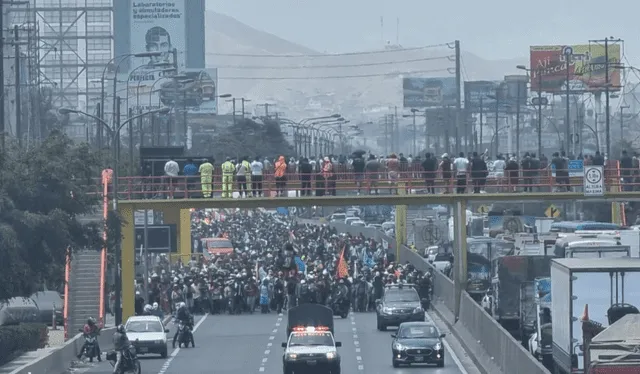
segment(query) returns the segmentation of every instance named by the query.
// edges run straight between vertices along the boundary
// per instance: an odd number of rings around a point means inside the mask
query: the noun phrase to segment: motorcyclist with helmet
[[[86,347],[87,343],[86,338],[89,337],[95,337],[100,334],[100,328],[96,325],[96,321],[93,317],[89,317],[86,323],[83,328],[83,333],[85,337],[85,342],[81,348],[80,352],[77,356],[78,359],[81,359]],[[102,362],[100,349],[97,338],[95,341],[95,345],[96,355],[99,362]]]
[[[188,330],[191,335],[190,338],[193,343],[193,333],[192,335],[193,327],[193,317],[190,313],[185,302],[180,302],[176,314],[176,318],[175,318],[178,323],[182,322]],[[179,329],[177,329],[173,339],[173,347],[175,348],[177,340],[179,333]]]
[[[113,336],[114,351],[116,352],[117,356],[117,360],[114,366],[113,373],[118,373],[119,367],[122,363],[123,357],[123,351],[129,348],[131,344],[126,334],[125,326],[121,324],[116,329],[116,331]]]

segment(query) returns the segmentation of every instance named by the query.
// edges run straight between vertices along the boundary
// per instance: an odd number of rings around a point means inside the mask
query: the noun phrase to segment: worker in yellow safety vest
[[[222,198],[231,198],[233,191],[233,179],[234,173],[236,169],[234,165],[229,157],[227,157],[225,162],[222,165]]]
[[[201,180],[201,187],[202,193],[204,198],[211,198],[212,194],[213,171],[214,169],[213,163],[213,159],[208,159],[199,166],[199,172]]]

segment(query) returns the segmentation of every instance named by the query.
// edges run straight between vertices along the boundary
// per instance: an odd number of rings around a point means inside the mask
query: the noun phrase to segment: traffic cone
[[[586,322],[590,320],[589,316],[588,305],[589,304],[585,304],[583,313],[581,319],[582,322]]]

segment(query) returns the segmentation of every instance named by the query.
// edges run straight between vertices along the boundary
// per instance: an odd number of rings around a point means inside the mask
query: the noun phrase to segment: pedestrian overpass
[[[318,197],[308,196],[276,198],[264,197],[237,199],[222,198],[196,199],[131,199],[118,201],[118,210],[123,223],[121,247],[122,259],[121,265],[123,321],[134,314],[135,249],[135,234],[134,215],[136,211],[149,210],[163,212],[165,224],[176,224],[177,250],[179,257],[187,258],[192,254],[191,231],[191,209],[249,209],[262,208],[324,206],[379,205],[396,205],[396,248],[407,243],[406,232],[406,208],[410,205],[426,205],[433,204],[454,206],[453,212],[455,225],[456,248],[461,252],[455,256],[463,260],[455,262],[461,265],[459,283],[466,284],[466,231],[460,228],[466,227],[466,212],[468,203],[492,204],[498,202],[511,202],[515,203],[543,201],[595,201],[613,203],[632,201],[640,201],[640,192],[606,192],[604,196],[592,197],[577,192],[537,193],[498,193],[476,194],[404,194],[405,190],[400,186],[398,195],[334,196]]]

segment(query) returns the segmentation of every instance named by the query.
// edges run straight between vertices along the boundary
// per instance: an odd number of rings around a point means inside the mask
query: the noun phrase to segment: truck
[[[522,310],[533,310],[533,281],[539,277],[549,276],[551,256],[505,256],[494,259],[493,272],[491,280],[491,287],[483,298],[482,305],[506,330],[521,338],[526,336],[519,336],[523,333]],[[526,305],[522,305],[523,292],[522,287],[523,283],[531,285],[531,289],[524,292],[532,296],[524,301]],[[527,331],[528,336],[534,332],[532,328]],[[532,312],[529,319],[533,320],[534,316]]]
[[[585,373],[583,357],[584,353],[583,336],[581,322],[583,311],[588,311],[595,322],[608,326],[607,313],[613,305],[624,303],[634,305],[640,305],[640,291],[637,287],[640,281],[640,259],[627,257],[613,258],[556,258],[551,261],[551,297],[553,304],[551,311],[551,319],[553,323],[552,334],[552,343],[553,369],[554,374]]]
[[[627,314],[596,335],[593,339],[584,342],[588,347],[588,353],[585,357],[585,367],[588,367],[588,374],[635,374],[640,373],[640,356],[636,351],[638,337],[640,336],[640,315],[636,309],[632,314]]]
[[[553,366],[552,351],[552,335],[551,306],[552,302],[551,297],[551,277],[541,277],[534,280],[534,292],[535,316],[534,327],[535,331],[530,337],[528,341],[528,348],[531,354],[543,363],[545,367],[549,368]]]

